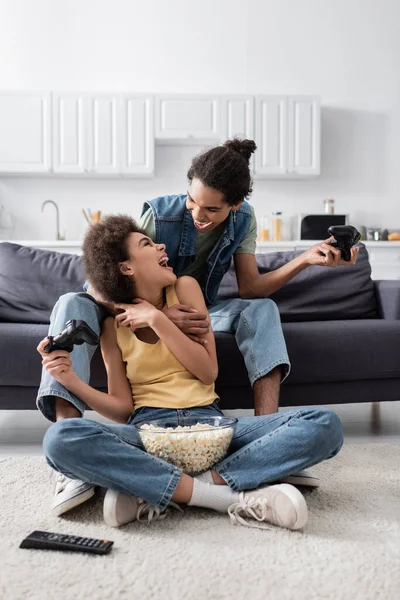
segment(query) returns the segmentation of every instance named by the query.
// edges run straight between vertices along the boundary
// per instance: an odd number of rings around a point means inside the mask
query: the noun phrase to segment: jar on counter
[[[282,212],[273,212],[271,218],[271,240],[274,241],[281,241],[282,239]]]
[[[259,241],[266,242],[264,241],[269,241],[268,216],[264,216],[261,221],[260,225],[259,234]]]
[[[325,214],[334,214],[334,208],[335,200],[333,199],[326,199],[325,198],[324,203]]]

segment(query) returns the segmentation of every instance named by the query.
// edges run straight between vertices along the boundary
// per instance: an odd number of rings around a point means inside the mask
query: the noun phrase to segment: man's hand
[[[188,305],[176,304],[169,308],[165,307],[163,311],[174,324],[191,339],[194,341],[205,345],[207,343],[203,336],[207,334],[209,330],[209,322],[206,314],[200,313],[195,309],[189,307]]]
[[[308,265],[329,266],[327,267],[348,266],[353,265],[356,263],[359,251],[359,247],[353,247],[350,249],[351,255],[350,261],[344,261],[341,257],[341,251],[337,248],[331,245],[335,238],[333,236],[313,246],[301,255],[307,263]]]

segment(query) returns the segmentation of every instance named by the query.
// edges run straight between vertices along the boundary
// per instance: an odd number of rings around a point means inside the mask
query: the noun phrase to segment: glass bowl
[[[237,421],[237,418],[217,417],[180,417],[177,424],[176,418],[165,418],[145,421],[135,424],[145,449],[149,453],[172,464],[181,468],[186,474],[194,475],[210,469],[225,457],[232,438]]]

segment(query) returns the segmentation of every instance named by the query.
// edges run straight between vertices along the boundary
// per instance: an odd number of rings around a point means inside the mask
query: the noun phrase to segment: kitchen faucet
[[[54,201],[50,200],[46,200],[42,205],[41,209],[42,213],[44,209],[46,204],[50,203],[50,204],[54,205],[54,206],[56,210],[56,222],[57,234],[56,239],[59,240],[65,240],[65,236],[60,234],[59,223],[59,209],[57,205]]]

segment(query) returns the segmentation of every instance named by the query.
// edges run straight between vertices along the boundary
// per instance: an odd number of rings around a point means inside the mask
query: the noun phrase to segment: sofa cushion
[[[350,320],[318,322],[284,323],[283,330],[291,363],[291,372],[283,386],[291,384],[326,383],[366,380],[393,379],[400,379],[400,364],[398,352],[398,341],[400,337],[400,321],[387,321],[380,319],[372,320]],[[248,378],[243,358],[231,334],[222,334],[217,332],[216,335],[219,370],[219,379],[224,382],[224,387],[229,388],[242,387],[247,384]],[[355,403],[362,400],[359,398],[354,398]],[[325,404],[322,397],[320,403]],[[342,402],[338,397],[338,403]]]
[[[400,378],[400,362],[398,358],[398,341],[400,337],[400,321],[375,320],[336,321],[283,324],[283,330],[292,366],[291,373],[284,384],[331,383],[335,382]],[[38,324],[0,323],[0,355],[2,359],[2,366],[0,374],[0,386],[39,387],[41,372],[40,355],[35,351],[39,341],[47,335],[47,325]],[[225,388],[240,388],[248,385],[248,377],[243,358],[232,334],[216,332],[216,343],[219,367],[218,388],[221,381]],[[106,374],[100,351],[97,350],[91,362],[91,384],[96,387],[106,388]],[[325,403],[322,397],[320,403]]]
[[[48,326],[44,324],[14,323],[0,323],[0,353],[1,359],[0,386],[39,387],[41,375],[41,358],[36,350],[38,343],[48,334]],[[107,388],[107,381],[106,372],[99,347],[95,353],[91,362],[91,386],[102,388]]]
[[[60,296],[68,292],[81,291],[85,278],[80,256],[38,249],[7,242],[2,242],[0,246],[0,321],[5,322],[32,323],[49,323],[51,310]]]
[[[340,319],[360,319],[373,318],[377,316],[377,303],[375,295],[374,283],[371,278],[371,270],[366,247],[361,243],[357,263],[353,266],[342,266],[334,268],[311,266],[305,269],[297,275],[285,286],[269,297],[276,302],[283,322],[331,320]],[[264,274],[281,267],[299,255],[302,251],[291,251],[260,254],[256,255],[256,259],[260,274]],[[235,273],[232,263],[221,284],[218,300],[223,300],[233,297],[238,297],[238,291]]]
[[[51,310],[60,296],[68,292],[81,291],[85,276],[80,256],[44,250],[3,242],[0,246],[0,321],[5,322],[34,323],[49,323]],[[315,266],[309,267],[300,273],[284,287],[270,297],[278,304],[282,321],[307,321],[337,319],[373,318],[377,313],[374,284],[370,277],[371,271],[366,248],[361,243],[359,255],[356,265],[351,267],[324,268]],[[280,252],[255,255],[261,275],[285,264],[300,254],[300,252]],[[238,296],[236,277],[232,265],[222,282],[218,299],[224,299]]]

